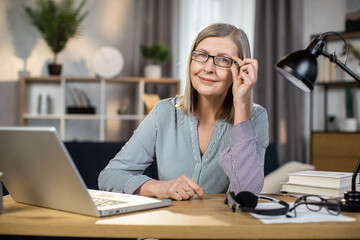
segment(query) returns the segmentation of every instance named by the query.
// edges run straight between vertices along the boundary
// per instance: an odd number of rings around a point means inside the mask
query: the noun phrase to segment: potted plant
[[[63,0],[59,1],[49,0],[37,0],[35,8],[26,7],[24,8],[32,23],[38,30],[43,38],[54,54],[53,63],[48,65],[49,73],[51,75],[59,75],[61,72],[61,65],[57,61],[58,54],[64,49],[68,41],[72,38],[74,38],[80,35],[80,25],[87,15],[88,11],[84,13],[80,13],[84,5],[86,0],[83,0],[77,8],[74,7],[74,0]]]
[[[329,131],[337,131],[338,129],[336,116],[334,115],[329,115],[327,118],[327,127]]]
[[[150,78],[160,78],[161,76],[161,70],[160,63],[164,62],[167,58],[169,54],[169,50],[165,44],[154,41],[152,45],[150,46],[142,45],[140,46],[143,57],[149,61],[149,64],[146,65],[144,71],[145,77]]]
[[[354,116],[353,96],[353,95],[350,87],[347,87],[346,90],[346,95],[345,99],[346,107],[346,116],[344,130],[349,132],[353,132],[357,130],[357,120]]]

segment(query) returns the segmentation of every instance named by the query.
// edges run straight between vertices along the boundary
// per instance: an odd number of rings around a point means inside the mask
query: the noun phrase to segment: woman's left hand
[[[232,91],[233,91],[235,113],[235,117],[234,124],[250,119],[251,102],[251,98],[252,90],[257,80],[258,65],[258,61],[255,59],[247,59],[242,60],[236,56],[232,58],[239,64],[233,64],[231,68],[232,75],[233,79],[233,87]]]

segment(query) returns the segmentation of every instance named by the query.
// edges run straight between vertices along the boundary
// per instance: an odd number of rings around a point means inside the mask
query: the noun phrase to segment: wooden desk
[[[79,237],[124,238],[144,238],[205,239],[310,239],[320,238],[325,239],[360,239],[360,213],[344,213],[344,215],[356,218],[356,222],[340,222],[296,224],[265,224],[248,213],[232,213],[224,203],[225,194],[215,194],[213,195],[206,195],[204,200],[195,200],[179,202],[172,202],[171,206],[163,208],[103,218],[97,218],[15,203],[9,195],[4,197],[4,209],[0,216],[0,234],[5,235],[65,236]],[[119,225],[97,224],[98,221],[106,220],[116,218],[123,223]],[[290,198],[276,196],[284,200],[289,200]]]

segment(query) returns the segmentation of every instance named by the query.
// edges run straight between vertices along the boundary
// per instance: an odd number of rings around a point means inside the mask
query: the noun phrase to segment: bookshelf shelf
[[[26,119],[60,119],[61,117],[61,115],[55,114],[23,114],[23,118]]]
[[[27,76],[21,79],[20,88],[20,124],[24,126],[53,126],[57,128],[62,140],[67,141],[75,140],[80,141],[125,141],[129,139],[138,125],[145,117],[145,107],[143,99],[143,94],[158,94],[161,99],[175,96],[180,90],[180,81],[175,79],[170,78],[150,79],[138,77],[122,77],[111,79],[83,77],[47,76],[49,77]],[[68,107],[79,107],[80,103],[94,107],[95,114],[78,114],[77,111],[73,114],[68,114]],[[41,108],[42,104],[46,104],[46,112]],[[127,112],[124,114],[116,114],[119,110]],[[127,109],[122,109],[125,104]],[[44,98],[48,101],[44,103]]]
[[[126,114],[128,115],[123,114],[125,115],[107,115],[103,117],[106,119],[110,119],[127,120],[140,120],[144,119],[146,115],[132,115]]]
[[[67,114],[63,116],[65,117],[63,118],[67,119],[71,120],[71,119],[75,120],[79,119],[84,120],[91,120],[98,119],[98,121],[101,117],[101,115],[85,114],[87,115],[83,114]]]
[[[354,87],[360,87],[360,83],[353,81],[355,82],[338,81],[336,82],[331,82],[325,83],[323,82],[317,83],[317,85],[326,87],[331,88],[337,88]]]

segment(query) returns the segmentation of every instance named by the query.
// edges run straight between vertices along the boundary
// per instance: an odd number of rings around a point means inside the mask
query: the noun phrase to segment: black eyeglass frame
[[[324,207],[327,211],[328,213],[335,216],[340,214],[341,210],[341,205],[340,201],[337,200],[332,198],[333,199],[326,199],[316,195],[306,195],[296,199],[296,200],[293,207],[289,209],[288,213],[294,211],[294,217],[296,217],[296,208],[301,205],[305,204],[308,210],[315,212],[321,211],[320,210]],[[311,197],[315,197],[321,200],[321,202],[307,202],[306,199]],[[319,207],[319,209],[314,209],[309,207],[308,205],[320,206]],[[333,211],[329,209],[331,207],[336,207],[337,211]],[[332,202],[328,200],[336,201],[336,203]],[[292,217],[292,216],[287,214],[287,217]],[[304,201],[305,202],[301,202],[299,201]]]
[[[197,62],[205,63],[210,59],[208,58],[213,58],[213,61],[214,65],[215,65],[222,68],[230,68],[235,62],[237,65],[237,62],[233,59],[229,57],[223,56],[214,56],[201,51],[195,50],[194,49],[191,53],[191,56],[192,60],[196,61]],[[223,58],[230,59],[231,61],[231,62],[230,66],[227,67],[219,65],[216,62],[216,58]],[[194,56],[194,52],[201,53],[207,55],[207,59],[205,61],[201,61],[194,59],[193,54]]]

